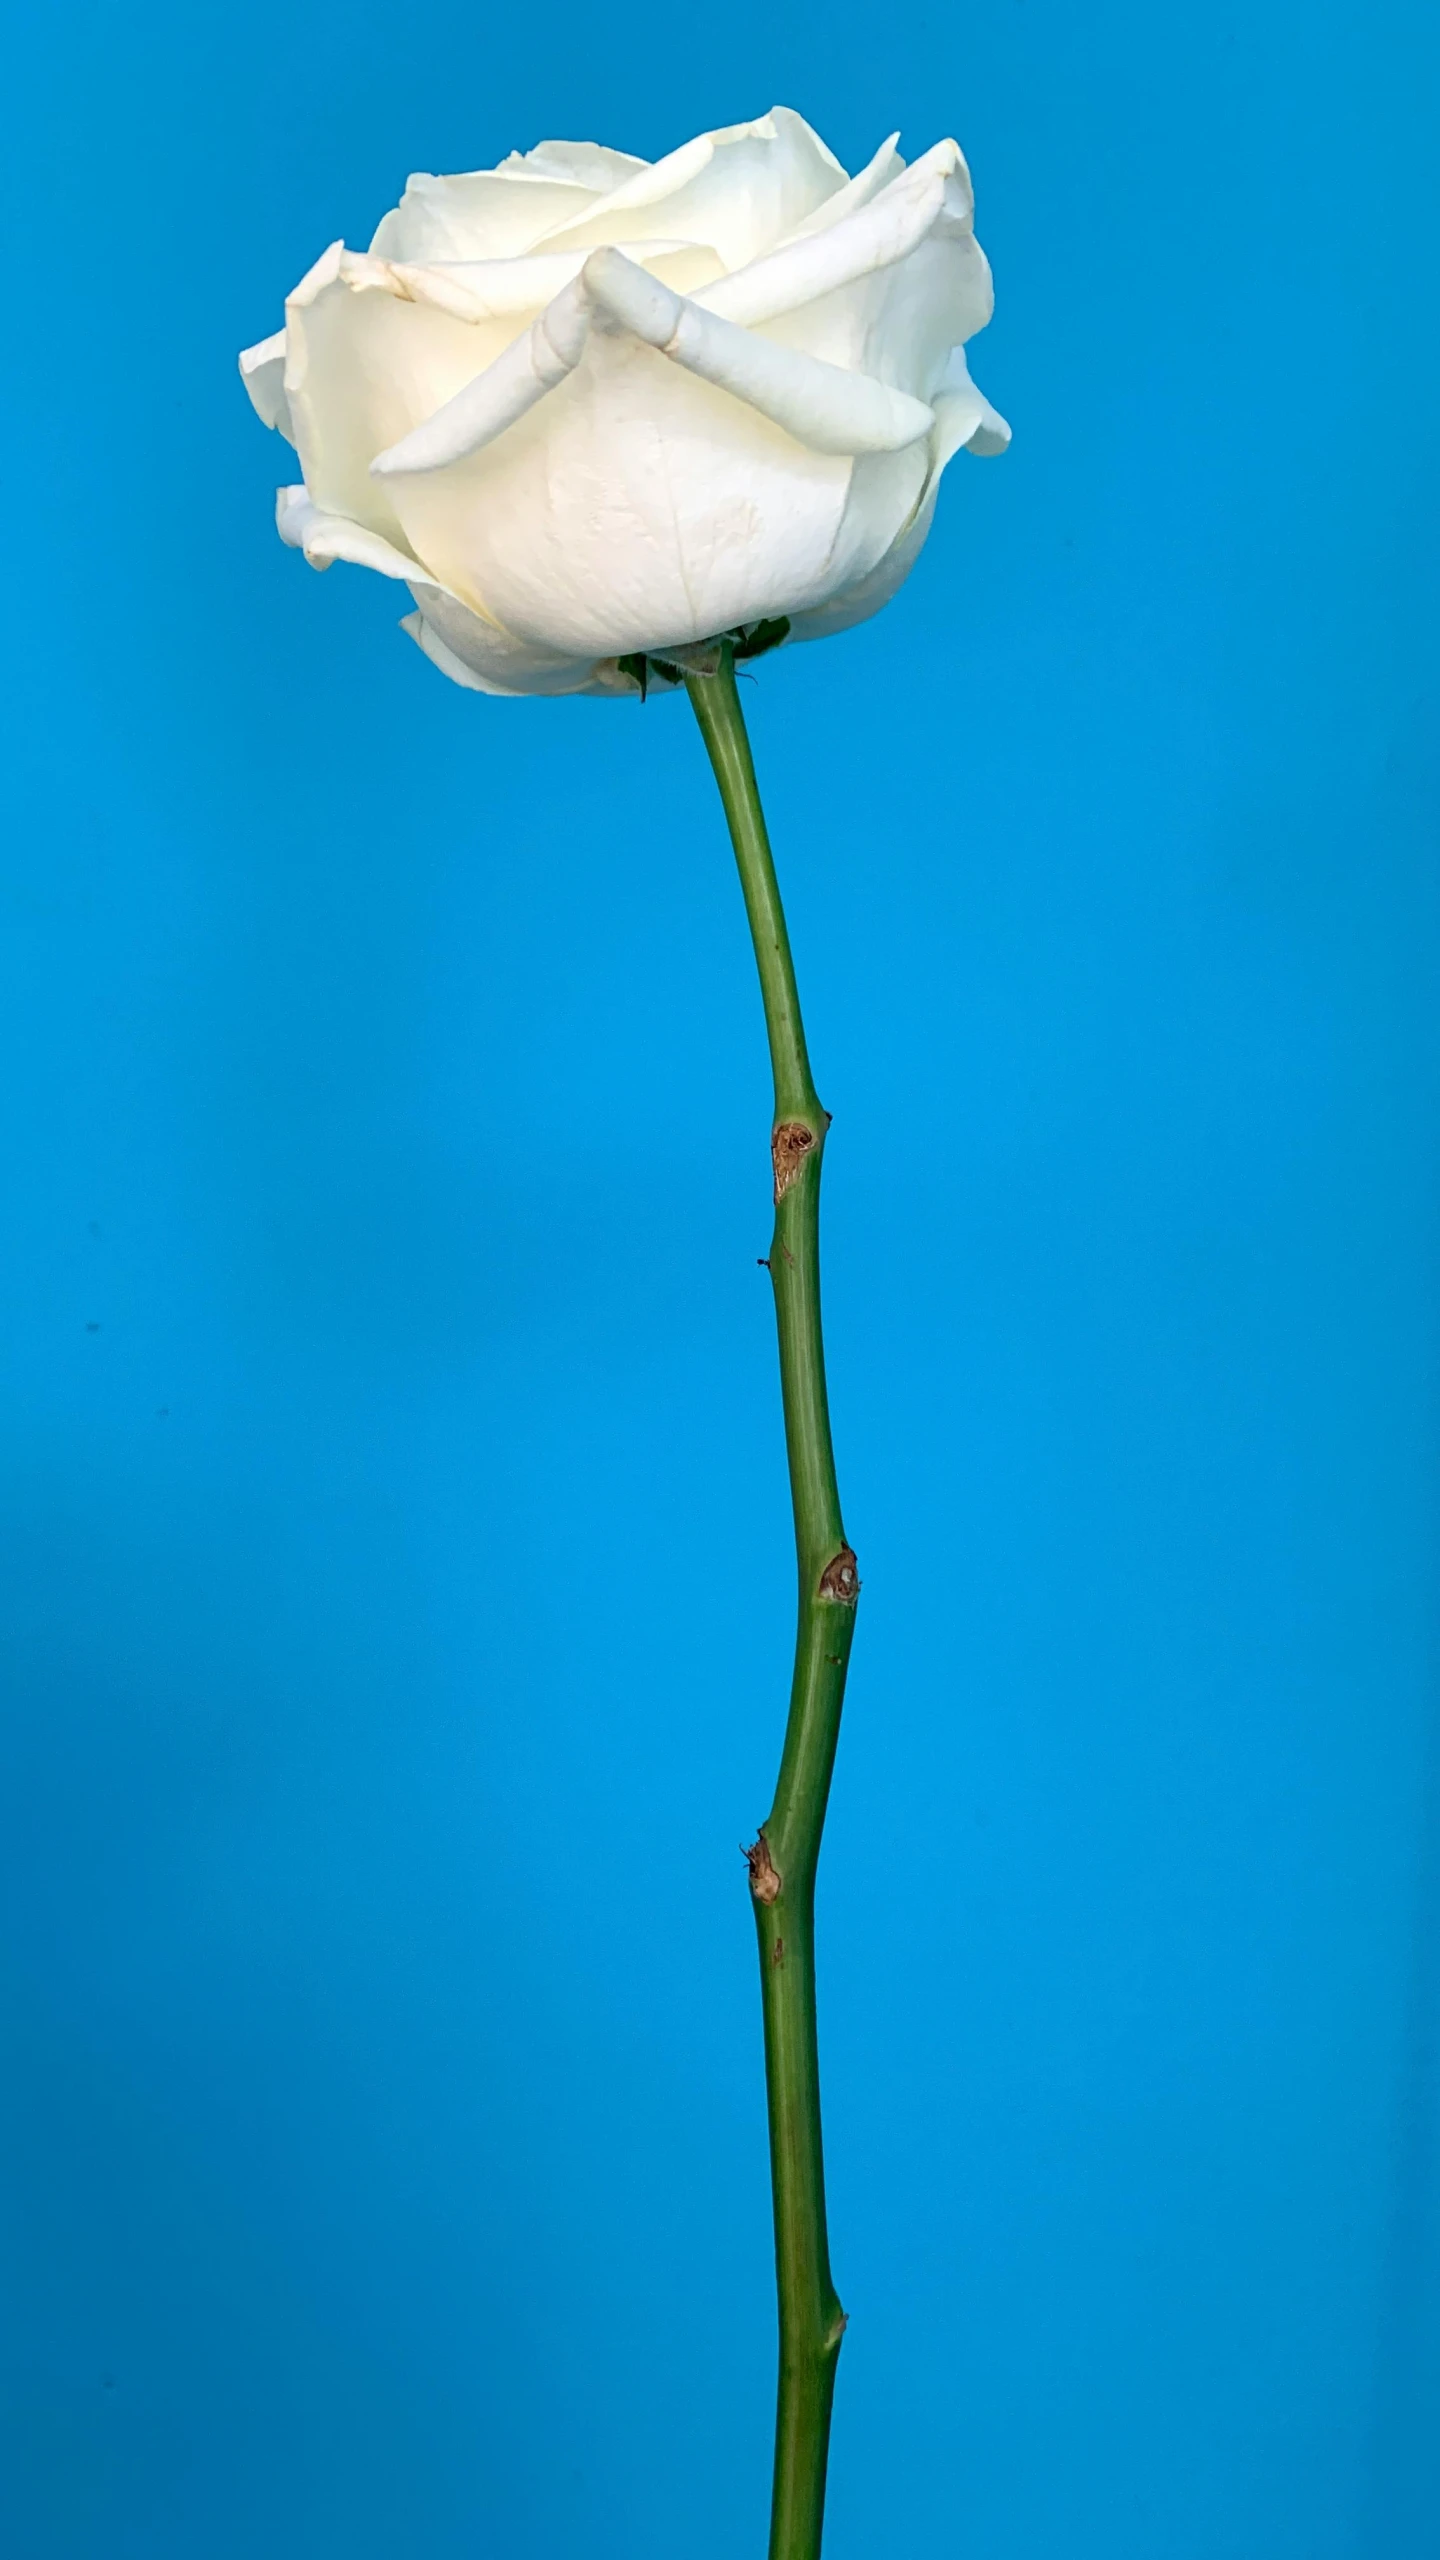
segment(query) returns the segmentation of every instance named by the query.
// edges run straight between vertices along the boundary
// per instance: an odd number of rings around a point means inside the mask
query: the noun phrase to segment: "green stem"
[[[854,1626],[858,1579],[842,1525],[828,1414],[820,1314],[819,1207],[821,1164],[828,1122],[811,1076],[788,936],[736,684],[731,646],[726,643],[716,675],[687,677],[688,690],[716,775],[733,842],[759,970],[776,1091],[772,1144],[777,1209],[769,1265],[775,1300],[799,1583],[797,1644],[788,1722],[775,1801],[749,1858],[762,1984],[779,2316],[779,2370],[770,2560],[819,2560],[834,2373],[845,2321],[831,2278],[824,2197],[814,1970],[814,1884]]]

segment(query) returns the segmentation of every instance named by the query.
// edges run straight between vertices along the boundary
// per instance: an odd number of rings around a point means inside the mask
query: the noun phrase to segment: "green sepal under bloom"
[[[784,644],[792,629],[788,616],[768,619],[721,634],[708,641],[660,651],[626,653],[616,659],[617,668],[635,684],[643,701],[647,698],[650,684],[658,677],[667,688],[676,687],[692,677],[712,678],[720,674],[727,647],[735,663],[752,660]]]
[[[790,634],[791,624],[789,617],[783,616],[761,621],[749,627],[748,632],[734,637],[734,656],[737,661],[747,661],[767,653],[783,644]]]

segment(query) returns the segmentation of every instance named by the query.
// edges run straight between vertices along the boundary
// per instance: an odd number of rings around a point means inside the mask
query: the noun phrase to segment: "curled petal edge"
[[[238,362],[242,380],[256,412],[266,426],[280,433],[293,445],[295,440],[284,380],[286,356],[286,333],[283,329],[241,353]]]
[[[438,671],[463,688],[492,697],[516,699],[534,696],[600,695],[632,698],[637,688],[633,680],[620,672],[614,661],[556,663],[552,668],[526,668],[527,682],[501,682],[499,674],[485,673],[453,648],[423,608],[401,618],[400,626]],[[496,661],[503,673],[520,673],[501,658]]]
[[[904,169],[906,164],[895,147],[899,139],[898,128],[882,144],[865,167],[798,224],[786,240],[774,244],[777,250],[828,228],[842,220],[866,203]]]
[[[578,249],[456,261],[406,261],[348,249],[338,243],[329,247],[287,298],[289,309],[307,309],[329,285],[341,284],[354,293],[381,291],[396,300],[427,306],[463,322],[478,323],[507,318],[529,319],[581,272],[588,252]],[[658,237],[627,244],[629,255],[638,262],[715,260],[712,254],[685,240]],[[241,359],[242,372],[251,359],[265,357],[277,342],[268,340]]]
[[[983,458],[1000,454],[1011,441],[1011,429],[971,379],[962,348],[954,349],[948,361],[944,386],[935,396],[936,424],[928,474],[913,513],[885,554],[863,578],[814,609],[791,617],[791,639],[800,642],[834,636],[872,617],[891,600],[908,577],[929,534],[944,470],[962,448]]]
[[[276,526],[283,543],[302,552],[309,565],[323,571],[338,559],[376,570],[379,574],[408,583],[416,578],[439,587],[417,561],[381,535],[347,517],[319,508],[303,485],[280,488],[276,494]]]
[[[472,690],[506,696],[587,692],[629,694],[636,688],[610,663],[568,658],[525,644],[478,614],[416,560],[381,535],[347,518],[317,507],[302,484],[277,491],[277,528],[284,543],[301,551],[309,564],[322,571],[338,560],[365,567],[408,586],[419,612],[402,619],[403,627],[443,673]]]
[[[953,237],[973,236],[973,196],[967,166],[956,142],[945,140],[831,225],[784,244],[744,268],[696,291],[693,300],[701,309],[751,328],[901,262],[934,232]]]
[[[552,301],[523,336],[425,422],[371,462],[376,477],[441,470],[490,444],[578,366],[592,325],[630,333],[691,373],[733,394],[813,451],[841,456],[901,450],[930,433],[936,420],[929,405],[876,380],[766,340],[675,292],[611,247],[591,252],[579,276]]]

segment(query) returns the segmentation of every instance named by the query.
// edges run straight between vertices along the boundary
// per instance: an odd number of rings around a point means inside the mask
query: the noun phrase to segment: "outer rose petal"
[[[402,204],[384,217],[371,243],[372,252],[406,261],[511,257],[526,252],[547,227],[573,219],[587,204],[619,188],[650,165],[637,157],[589,142],[550,141],[524,153],[512,153],[495,169],[448,177],[417,173],[408,178]]]
[[[429,419],[373,461],[371,474],[383,480],[440,470],[472,455],[501,435],[583,360],[594,322],[610,332],[628,332],[692,374],[720,388],[816,454],[847,455],[898,450],[927,435],[935,422],[928,406],[872,377],[792,351],[710,313],[635,266],[615,249],[590,254],[581,274],[493,364]]]
[[[784,348],[701,307],[640,272],[616,250],[597,251],[584,272],[591,299],[615,321],[689,371],[735,395],[815,452],[849,454],[897,450],[928,433],[934,420],[926,405],[862,372],[831,366],[806,354]]]
[[[412,559],[369,528],[317,508],[302,485],[277,491],[277,527],[284,542],[302,551],[312,567],[326,569],[338,558],[406,583],[420,611],[402,624],[445,672],[479,690],[512,694],[634,690],[615,670],[598,671],[591,661],[575,661],[519,641],[469,610]],[[425,637],[414,627],[423,620]]]
[[[927,477],[914,511],[890,546],[865,575],[836,591],[827,601],[808,612],[792,616],[792,639],[799,641],[829,637],[869,619],[893,598],[912,570],[931,528],[942,472],[961,446],[982,456],[999,454],[1010,443],[1010,428],[971,381],[962,350],[955,349],[947,373],[947,386],[934,396],[937,420]]]
[[[745,264],[786,235],[847,184],[846,173],[806,122],[792,111],[778,106],[766,118],[702,135],[635,176],[546,235],[546,245],[609,246],[658,233],[711,243],[729,269]]]
[[[307,486],[319,506],[404,539],[383,487],[368,475],[375,454],[429,415],[497,356],[522,322],[515,317],[480,323],[404,296],[405,288],[381,262],[354,258],[337,244],[313,268],[287,303],[285,389]]]
[[[295,439],[284,386],[286,335],[283,329],[262,342],[242,352],[238,360],[242,379],[258,415],[267,426],[279,432],[293,445]]]
[[[862,371],[926,399],[942,378],[950,350],[986,326],[994,303],[988,264],[973,235],[973,203],[967,169],[956,145],[939,145],[865,208],[815,241],[798,243],[743,274],[702,290],[698,298],[710,308],[740,308],[768,338],[850,369]],[[812,290],[802,291],[808,270]]]
[[[383,217],[370,244],[372,253],[406,262],[505,257],[526,253],[548,232],[581,215],[596,198],[593,188],[533,173],[523,165],[450,177],[416,173],[409,178],[400,205]]]
[[[906,163],[895,147],[899,137],[898,130],[882,144],[866,167],[801,221],[783,240],[770,244],[773,248],[785,245],[791,240],[808,237],[860,208],[904,170]]]
[[[572,183],[603,195],[652,165],[640,158],[593,142],[542,141],[526,153],[510,153],[495,174],[518,172]]]
[[[554,653],[531,649],[502,636],[443,591],[411,581],[418,612],[403,618],[401,626],[442,672],[468,689],[499,695],[634,694],[633,680],[620,674],[613,662],[563,658]]]
[[[467,320],[507,318],[514,334],[581,273],[591,252],[571,250],[555,252],[542,251],[508,259],[437,262],[430,265],[349,257],[348,269],[374,269],[377,281],[385,279],[406,298],[427,301]],[[689,293],[717,279],[721,271],[717,254],[705,245],[659,239],[632,243],[627,256],[680,292]]]
[[[800,234],[700,292],[704,308],[750,327],[801,307],[898,262],[919,246],[946,212],[957,222],[968,222],[972,204],[966,167],[957,145],[946,142],[839,212],[840,197],[821,209],[827,217],[823,225],[806,225]]]
[[[414,559],[371,528],[317,506],[305,485],[283,487],[276,492],[276,528],[285,545],[301,550],[309,565],[323,571],[338,559],[377,570],[380,574],[407,581],[421,573]]]
[[[438,468],[388,471],[386,484],[410,546],[451,589],[527,639],[568,655],[597,657],[702,640],[747,622],[803,609],[868,571],[912,513],[929,470],[929,439],[852,464],[846,457],[813,453],[732,395],[696,378],[629,334],[590,330],[575,368],[490,442]],[[863,489],[864,503],[851,507],[852,483]]]

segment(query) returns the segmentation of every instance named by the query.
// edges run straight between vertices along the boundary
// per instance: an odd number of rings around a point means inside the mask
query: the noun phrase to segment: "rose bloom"
[[[980,455],[1002,451],[1010,432],[971,381],[962,349],[992,312],[991,273],[974,235],[970,176],[956,143],[944,140],[907,168],[890,139],[853,179],[799,115],[780,107],[759,121],[704,134],[654,164],[590,143],[547,142],[486,172],[413,177],[364,254],[333,244],[288,298],[285,328],[239,359],[255,409],[296,447],[304,483],[278,492],[279,533],[319,569],[343,558],[407,584],[417,609],[403,625],[444,674],[483,694],[635,693],[650,653],[683,652],[728,635],[744,646],[827,636],[871,616],[896,592],[924,544],[943,468],[960,446]]]

